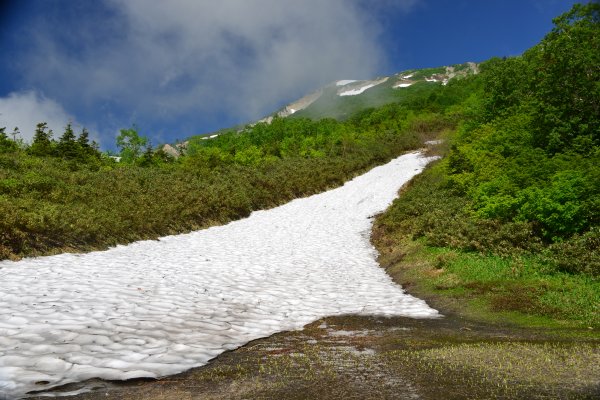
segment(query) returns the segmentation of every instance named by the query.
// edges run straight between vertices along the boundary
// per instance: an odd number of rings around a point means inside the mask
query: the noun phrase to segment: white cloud
[[[68,107],[86,107],[87,112],[110,105],[142,119],[168,120],[187,115],[207,116],[222,113],[235,114],[248,119],[260,117],[280,106],[291,97],[302,95],[324,83],[339,79],[371,79],[382,66],[385,55],[378,42],[378,28],[364,0],[222,0],[218,1],[174,0],[170,1],[134,0],[104,0],[109,11],[100,19],[92,15],[81,15],[76,28],[69,23],[36,25],[36,43],[25,64],[28,83],[50,94]],[[417,0],[379,0],[371,5],[392,5],[407,9],[413,6]]]
[[[60,136],[68,122],[74,123],[74,118],[67,113],[60,104],[33,91],[25,92],[14,92],[3,98],[0,98],[0,127],[7,127],[6,132],[11,133],[15,126],[19,128],[21,138],[28,142],[32,140],[36,125],[40,122],[47,122],[48,126],[55,132],[55,138]]]

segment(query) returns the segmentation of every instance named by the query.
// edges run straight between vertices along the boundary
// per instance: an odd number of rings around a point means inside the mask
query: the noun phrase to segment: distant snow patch
[[[395,85],[394,88],[403,88],[411,86],[414,83],[410,82],[412,83],[400,83]]]
[[[357,82],[357,80],[340,80],[336,82],[336,86],[344,86],[351,83]]]
[[[349,96],[358,95],[370,88],[376,86],[376,84],[368,84],[359,88],[349,90],[339,93],[339,96]]]
[[[362,81],[358,84],[354,84],[349,88],[338,91],[338,96],[350,96],[362,94],[363,92],[388,80],[388,77],[386,77],[381,79],[373,81]]]

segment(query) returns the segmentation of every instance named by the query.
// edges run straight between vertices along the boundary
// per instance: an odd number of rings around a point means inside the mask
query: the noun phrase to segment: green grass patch
[[[410,292],[427,299],[436,307],[490,322],[511,323],[523,326],[534,327],[583,329],[584,335],[597,333],[600,326],[600,280],[587,275],[561,272],[550,267],[544,257],[525,253],[511,256],[502,256],[472,252],[444,247],[429,246],[425,238],[415,239],[399,235],[381,235],[381,224],[375,227],[374,241],[381,254],[380,261],[396,281],[407,287]]]
[[[450,295],[462,297],[466,299],[475,298],[489,311],[504,313],[513,313],[511,319],[520,314],[529,314],[542,317],[547,316],[559,320],[568,320],[584,325],[600,327],[600,281],[584,275],[575,275],[559,272],[548,271],[546,263],[540,257],[530,256],[503,257],[462,252],[444,248],[431,248],[423,246],[423,255],[439,273],[432,279],[430,284],[437,293],[447,291]]]

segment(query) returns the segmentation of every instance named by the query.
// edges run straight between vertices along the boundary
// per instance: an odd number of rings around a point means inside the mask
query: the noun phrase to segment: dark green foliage
[[[409,114],[406,110],[399,112],[391,111],[391,106],[387,109],[368,110],[354,117],[346,123],[330,119],[315,121],[304,118],[275,118],[271,124],[260,123],[238,132],[226,132],[213,139],[192,138],[188,144],[187,155],[182,162],[195,168],[214,168],[220,166],[234,164],[253,166],[268,164],[278,159],[301,158],[316,159],[326,157],[346,156],[352,154],[384,154],[384,158],[395,152],[398,146],[416,146],[419,142],[414,129],[410,131],[410,125],[406,119]],[[431,121],[443,120],[442,116],[433,115]],[[439,129],[438,125],[431,129]],[[440,125],[448,126],[447,122]]]
[[[531,76],[532,100],[534,111],[534,143],[552,153],[561,152],[566,148],[577,144],[600,145],[600,3],[591,1],[588,5],[576,4],[570,11],[553,20],[555,27],[539,44],[528,51],[524,57],[531,67]]]
[[[520,57],[504,59],[494,58],[486,62],[481,65],[483,83],[485,88],[483,102],[485,110],[484,118],[490,120],[500,115],[504,115],[515,107],[520,105],[523,100],[528,96],[528,88],[527,82],[529,65]]]
[[[72,249],[85,250],[191,230],[247,216],[254,210],[272,207],[297,197],[309,195],[341,184],[348,179],[407,150],[421,146],[422,141],[442,130],[454,128],[453,122],[443,114],[415,111],[397,106],[388,106],[382,109],[370,109],[344,123],[331,119],[316,121],[305,119],[275,119],[271,125],[261,124],[245,128],[243,132],[227,131],[210,140],[192,139],[188,145],[188,154],[176,160],[160,150],[154,151],[135,128],[121,131],[119,142],[124,162],[116,163],[108,157],[71,158],[70,148],[75,148],[80,156],[97,151],[90,145],[86,130],[76,140],[69,126],[59,142],[43,141],[46,125],[41,123],[37,143],[47,143],[51,154],[19,150],[0,154],[0,252],[0,258],[47,253]]]
[[[581,235],[575,235],[571,240],[557,243],[551,246],[548,257],[550,261],[555,263],[560,270],[571,273],[582,273],[590,275],[600,275],[600,228],[596,226],[587,232]]]
[[[476,97],[465,100],[456,111],[461,117],[461,125],[450,140],[447,157],[435,167],[417,179],[392,208],[383,224],[393,231],[409,232],[415,237],[425,237],[430,244],[508,256],[521,252],[544,254],[549,269],[600,276],[598,229],[600,222],[600,160],[598,112],[600,62],[598,58],[599,4],[590,4],[586,6],[577,5],[568,13],[555,20],[556,27],[540,44],[527,52],[524,57],[503,60],[493,59],[483,64],[478,79],[484,90]],[[458,81],[459,86],[467,83]]]
[[[29,153],[36,156],[50,156],[54,154],[54,143],[52,140],[52,131],[48,129],[47,123],[43,122],[37,124],[36,130],[33,139],[32,143],[28,150]]]
[[[540,43],[527,51],[523,56],[501,60],[496,58],[481,65],[485,92],[483,104],[485,112],[482,116],[487,121],[517,112],[525,112],[533,117],[530,128],[533,144],[544,149],[551,155],[570,149],[583,153],[591,153],[593,147],[600,145],[600,46],[600,4],[593,2],[586,5],[577,4],[568,12],[554,20],[555,27]]]
[[[0,153],[9,152],[15,151],[18,147],[17,143],[13,140],[9,139],[6,133],[5,132],[6,128],[1,126],[0,131]]]
[[[67,159],[74,159],[79,156],[80,144],[76,141],[76,137],[74,133],[72,128],[71,123],[68,123],[63,134],[59,140],[56,146],[56,154],[60,157]]]

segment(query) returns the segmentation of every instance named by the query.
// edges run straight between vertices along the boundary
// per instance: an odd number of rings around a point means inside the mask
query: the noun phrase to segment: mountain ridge
[[[410,91],[422,85],[440,84],[445,85],[454,79],[460,79],[470,75],[479,73],[479,64],[471,61],[460,64],[430,68],[404,70],[388,76],[379,76],[372,79],[364,80],[343,79],[334,81],[305,95],[263,118],[244,126],[253,126],[260,123],[270,124],[274,118],[303,117],[314,119],[328,118],[343,119],[356,112],[370,107],[379,106],[387,103],[400,102],[404,99],[403,91]],[[238,131],[243,131],[245,127],[228,129],[192,136],[182,143],[172,144],[165,144],[160,148],[168,154],[174,157],[179,157],[185,150],[189,141],[194,138],[209,140],[218,137],[220,133],[234,129]]]
[[[336,80],[290,103],[279,110],[257,121],[257,123],[265,122],[270,123],[274,117],[288,117],[308,108],[323,96],[327,90],[335,90],[337,97],[360,96],[364,94],[369,90],[384,84],[391,89],[398,90],[407,88],[418,83],[440,83],[445,86],[451,79],[465,77],[469,75],[479,73],[479,64],[474,62],[469,62],[434,68],[414,69],[410,69],[399,72],[389,76],[381,76],[368,80]]]

